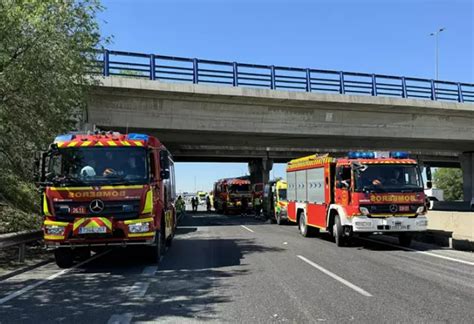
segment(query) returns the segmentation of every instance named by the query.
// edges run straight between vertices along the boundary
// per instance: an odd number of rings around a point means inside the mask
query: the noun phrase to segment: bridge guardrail
[[[4,234],[0,235],[0,249],[19,245],[19,249],[18,258],[19,262],[24,262],[25,256],[25,244],[36,241],[42,239],[43,231],[40,230],[36,231],[27,231],[15,233]]]
[[[150,54],[106,50],[97,52],[97,58],[91,69],[91,73],[101,74],[105,76],[131,76],[145,79],[198,84],[217,84],[227,86],[238,86],[282,90],[377,96],[384,96],[419,99],[463,102],[474,103],[474,84],[408,77],[362,73],[267,65],[220,61]]]

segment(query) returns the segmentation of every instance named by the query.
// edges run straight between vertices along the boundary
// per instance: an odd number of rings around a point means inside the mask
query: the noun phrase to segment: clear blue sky
[[[209,0],[205,1],[191,0],[102,0],[106,10],[98,16],[103,36],[113,36],[110,49],[221,60],[386,74],[433,78],[435,71],[435,41],[429,34],[441,26],[447,28],[440,36],[439,53],[439,79],[474,83],[474,0],[367,0],[363,1],[351,0]],[[194,191],[195,176],[197,189],[209,190],[216,178],[243,174],[247,169],[245,164],[208,164],[180,163],[177,167],[178,190]],[[274,169],[274,176],[284,176],[283,166],[277,165]]]

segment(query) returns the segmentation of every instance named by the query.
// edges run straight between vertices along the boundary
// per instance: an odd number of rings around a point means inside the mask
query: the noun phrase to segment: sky
[[[435,74],[435,38],[428,35],[442,27],[447,28],[439,36],[439,79],[444,80],[474,83],[474,0],[311,0],[148,0],[103,0],[104,11],[98,15],[102,36],[111,38],[108,49],[220,60],[373,73],[433,78]],[[241,163],[176,163],[177,191],[211,190],[213,182],[218,178],[243,175],[248,171],[246,165]],[[274,165],[273,176],[284,176],[284,165]]]

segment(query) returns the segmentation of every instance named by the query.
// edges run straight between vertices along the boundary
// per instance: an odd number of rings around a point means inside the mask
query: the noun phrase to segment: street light
[[[445,30],[447,29],[443,27],[432,33],[430,33],[430,36],[435,36],[436,40],[435,55],[436,55],[435,70],[435,80],[438,80],[438,61],[439,53],[438,55],[439,48],[438,50],[439,38],[439,34]]]

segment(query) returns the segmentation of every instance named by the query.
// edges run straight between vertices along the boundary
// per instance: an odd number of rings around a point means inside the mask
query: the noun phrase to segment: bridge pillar
[[[263,159],[259,159],[251,160],[248,165],[250,175],[250,179],[252,183],[268,183],[270,175],[270,172],[273,166],[273,160],[266,158],[261,158]]]
[[[466,152],[460,155],[461,168],[463,173],[463,187],[464,201],[471,202],[469,203],[474,204],[474,152]]]

